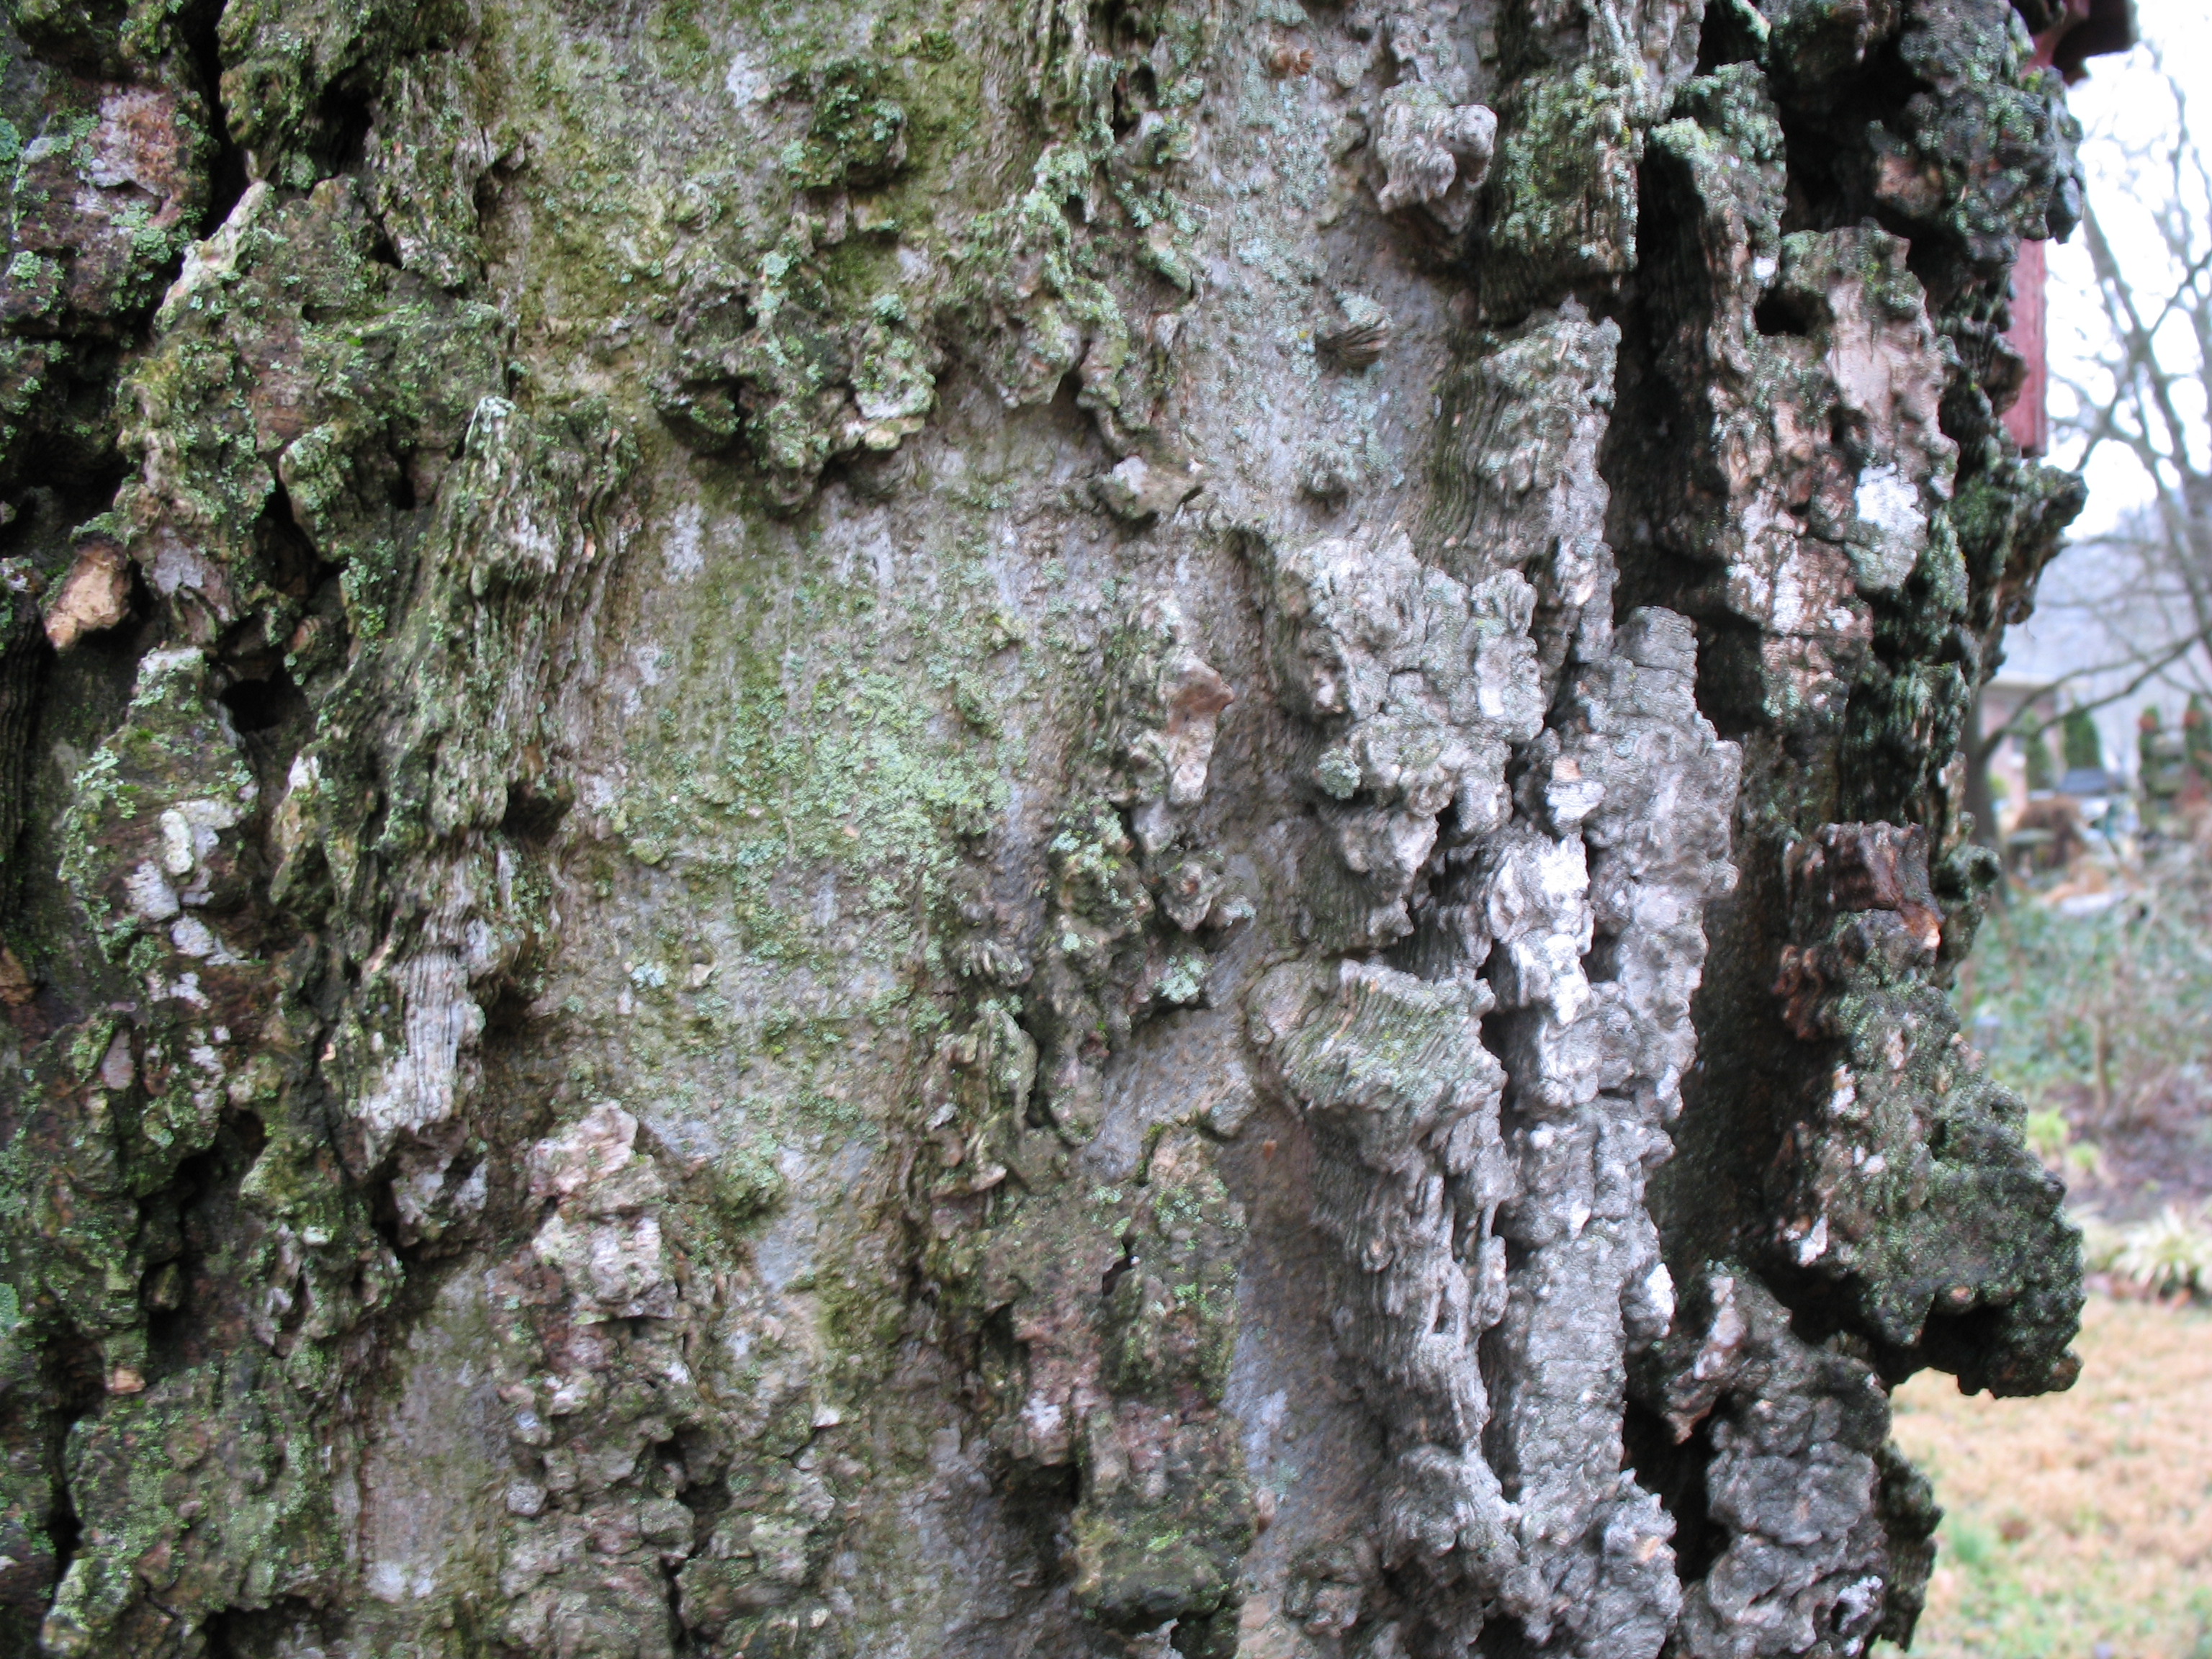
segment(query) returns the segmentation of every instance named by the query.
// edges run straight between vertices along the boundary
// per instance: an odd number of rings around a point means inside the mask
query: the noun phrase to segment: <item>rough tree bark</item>
[[[2006,276],[2021,240],[2066,230],[2079,204],[2065,112],[2007,0],[15,0],[4,80],[13,256],[0,283],[7,590],[0,708],[5,1005],[0,1649],[56,1656],[1844,1656],[1911,1631],[1932,1554],[1929,1489],[1887,1444],[1887,1388],[1925,1365],[2002,1394],[2064,1386],[2080,1291],[2075,1237],[1944,1001],[1993,869],[1961,816],[1960,720],[2081,495],[2002,436]]]

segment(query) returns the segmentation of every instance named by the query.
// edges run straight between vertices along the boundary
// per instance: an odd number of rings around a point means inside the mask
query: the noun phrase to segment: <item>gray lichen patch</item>
[[[1605,389],[1615,335],[1572,314],[1534,322],[1522,339],[1479,342],[1466,386],[1537,384],[1573,400],[1500,430],[1499,405],[1469,400],[1484,423],[1462,436],[1466,405],[1437,438],[1443,456],[1515,456],[1442,511],[1467,536],[1437,536],[1431,555],[1447,568],[1495,570],[1470,591],[1397,539],[1376,550],[1331,541],[1273,559],[1269,636],[1279,683],[1302,720],[1349,732],[1312,769],[1320,816],[1370,790],[1396,805],[1405,845],[1392,897],[1419,896],[1371,932],[1305,930],[1322,952],[1392,944],[1419,978],[1373,962],[1339,961],[1332,1006],[1327,959],[1277,969],[1249,994],[1255,1041],[1316,1137],[1316,1220],[1338,1245],[1341,1346],[1376,1373],[1394,1461],[1378,1499],[1382,1570],[1418,1574],[1429,1589],[1401,1610],[1369,1589],[1362,1616],[1404,1622],[1416,1643],[1463,1645],[1503,1610],[1534,1640],[1601,1641],[1618,1653],[1656,1651],[1679,1606],[1661,1506],[1631,1478],[1589,1479],[1620,1467],[1626,1355],[1667,1330],[1673,1296],[1642,1195],[1642,1172],[1661,1158],[1695,1039],[1687,1016],[1703,956],[1702,903],[1730,884],[1725,815],[1737,768],[1693,702],[1694,642],[1682,617],[1643,610],[1615,634],[1602,484],[1572,473],[1602,417],[1585,380],[1532,374],[1530,360],[1566,349]],[[1534,592],[1554,595],[1561,696],[1546,708]],[[1373,842],[1339,829],[1322,862],[1374,880]],[[1505,521],[1517,502],[1527,554],[1474,532],[1485,516]],[[1430,779],[1407,763],[1491,754]]]

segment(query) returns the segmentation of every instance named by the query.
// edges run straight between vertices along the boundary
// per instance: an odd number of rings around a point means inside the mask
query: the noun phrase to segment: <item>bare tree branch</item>
[[[2123,686],[2101,696],[2072,704],[2069,708],[2029,725],[2022,725],[2018,715],[1979,739],[1972,750],[1973,759],[1984,762],[2007,737],[2018,736],[2024,741],[2033,741],[2062,723],[2071,714],[2095,710],[2126,700],[2197,647],[2212,642],[2212,628],[2194,632],[2148,664]],[[2075,670],[2037,687],[2022,699],[2018,708],[2023,712],[2077,680],[2131,665],[2124,662]]]
[[[2038,738],[2064,717],[2034,718],[2029,711],[2058,691],[2080,689],[2076,708],[2101,709],[2128,702],[2155,681],[2191,689],[2212,686],[2212,165],[2190,129],[2188,90],[2161,64],[2174,114],[2152,139],[2132,144],[2107,131],[2087,140],[2116,155],[2133,190],[2086,213],[2081,225],[2103,334],[2074,371],[2052,376],[2073,404],[2057,422],[2077,466],[2115,448],[2134,462],[2148,486],[2140,508],[2107,534],[2075,544],[2043,609],[2079,637],[2081,662],[2036,689],[2007,724],[1969,745],[1974,763],[1984,765],[2008,735]],[[2069,571],[2078,578],[2075,595],[2065,592]]]

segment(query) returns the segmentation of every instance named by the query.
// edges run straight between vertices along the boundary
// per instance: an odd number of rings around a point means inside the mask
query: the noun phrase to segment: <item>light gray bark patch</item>
[[[1521,792],[1564,836],[1556,842],[1525,830],[1491,865],[1492,979],[1510,1016],[1504,1052],[1521,1192],[1501,1213],[1498,1231],[1520,1249],[1504,1320],[1488,1357],[1502,1376],[1495,1446],[1539,1575],[1519,1611],[1529,1637],[1577,1652],[1627,1656],[1656,1653],[1677,1607],[1670,1519],[1622,1468],[1626,1357],[1666,1333],[1674,1297],[1644,1200],[1645,1176],[1672,1151],[1664,1128],[1680,1109],[1680,1084],[1697,1048],[1689,1009],[1704,966],[1704,904],[1733,886],[1728,829],[1740,762],[1694,708],[1692,635],[1682,617],[1650,609],[1634,612],[1596,661],[1577,664],[1565,719],[1545,734]]]
[[[422,779],[422,792],[382,828],[380,852],[413,855],[399,880],[411,902],[393,916],[369,955],[362,1008],[340,1027],[335,1058],[356,1078],[366,1162],[380,1159],[403,1133],[419,1133],[462,1111],[475,1079],[483,1008],[515,965],[525,941],[516,850],[502,830],[516,799],[561,799],[568,787],[546,763],[562,749],[563,677],[591,647],[589,615],[620,544],[600,514],[625,469],[614,436],[550,430],[502,398],[479,404],[432,538],[420,595],[395,650],[403,682],[447,688],[444,695],[405,704],[380,733],[392,770]],[[344,820],[356,799],[322,782],[343,775],[342,744],[351,733],[309,746],[294,775],[301,781],[280,811],[279,878],[359,830]]]
[[[1553,632],[1565,685],[1544,726],[1532,605],[1492,606],[1474,629],[1449,625],[1468,591],[1397,537],[1377,547],[1331,543],[1272,556],[1268,629],[1278,684],[1295,714],[1338,738],[1310,775],[1338,864],[1397,903],[1422,879],[1419,911],[1370,911],[1363,928],[1308,931],[1324,949],[1391,944],[1426,977],[1352,959],[1279,967],[1249,996],[1254,1042],[1316,1134],[1316,1224],[1336,1242],[1338,1346],[1372,1376],[1394,1462],[1382,1497],[1383,1569],[1421,1579],[1412,1636],[1425,1650],[1455,1651],[1504,1611],[1540,1647],[1628,1656],[1656,1653],[1679,1607],[1667,1515],[1621,1467],[1626,1355],[1666,1332],[1674,1298],[1643,1195],[1695,1045],[1688,1010],[1703,963],[1702,906],[1733,884],[1727,848],[1739,763],[1694,705],[1695,638],[1681,617],[1647,609],[1612,627],[1613,558],[1600,536],[1607,492],[1591,467],[1603,426],[1617,332],[1570,311],[1539,320],[1464,374],[1483,422],[1468,438],[1444,427],[1439,447],[1492,470],[1455,522],[1498,527],[1488,539],[1430,552],[1480,577],[1475,593],[1565,595]],[[1486,741],[1498,761],[1423,793],[1396,761],[1406,705],[1426,713],[1425,753],[1443,758]],[[1368,799],[1400,853],[1388,862],[1344,826]],[[1516,747],[1512,803],[1468,787]],[[1504,389],[1523,386],[1539,400],[1534,413],[1508,409]],[[1533,591],[1511,563],[1541,556],[1543,586]],[[1494,1058],[1482,1024],[1494,1007],[1501,1046]]]
[[[1436,844],[1441,817],[1449,810],[1462,833],[1478,834],[1501,823],[1506,810],[1504,769],[1510,744],[1533,736],[1541,719],[1540,692],[1526,635],[1534,592],[1516,572],[1502,572],[1471,586],[1417,559],[1411,537],[1401,531],[1270,550],[1264,555],[1270,602],[1267,624],[1273,665],[1286,706],[1304,720],[1317,742],[1304,781],[1333,845],[1304,871],[1308,935],[1322,948],[1361,949],[1388,944],[1412,931],[1405,902]]]
[[[1376,198],[1385,212],[1419,207],[1427,210],[1447,232],[1463,231],[1474,215],[1477,188],[1488,171],[1497,131],[1496,114],[1480,105],[1453,105],[1435,88],[1417,82],[1394,88],[1382,101],[1381,128],[1373,143],[1384,177]]]
[[[1508,569],[1522,573],[1540,592],[1534,632],[1547,690],[1553,685],[1583,613],[1612,601],[1612,560],[1602,544],[1608,491],[1597,467],[1598,450],[1610,416],[1620,330],[1611,320],[1593,323],[1578,303],[1571,302],[1457,360],[1443,379],[1436,437],[1431,458],[1424,550],[1432,560],[1470,583]]]
[[[1345,962],[1334,971],[1298,964],[1279,968],[1254,988],[1249,1005],[1252,1036],[1285,1093],[1300,1103],[1316,1139],[1314,1223],[1334,1241],[1332,1322],[1337,1345],[1366,1375],[1390,1460],[1380,1506],[1382,1564],[1413,1572],[1435,1599],[1434,1621],[1469,1636],[1480,1629],[1484,1608],[1506,1592],[1522,1570],[1514,1514],[1481,1450],[1491,1409],[1478,1345],[1504,1310],[1505,1253],[1492,1226],[1499,1204],[1512,1194],[1515,1174],[1498,1128],[1504,1072],[1482,1047],[1479,1023],[1491,1000],[1479,980],[1426,982],[1389,968]]]

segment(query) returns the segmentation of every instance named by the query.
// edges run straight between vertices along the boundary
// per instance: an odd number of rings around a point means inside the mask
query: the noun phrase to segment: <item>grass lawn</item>
[[[1929,1659],[2212,1659],[2212,1313],[2092,1296],[2084,1316],[2082,1377],[2067,1395],[2023,1401],[1961,1397],[1948,1377],[1924,1372],[1897,1392],[1895,1435],[1902,1448],[1929,1473],[1946,1511],[1929,1604],[1911,1650]]]

